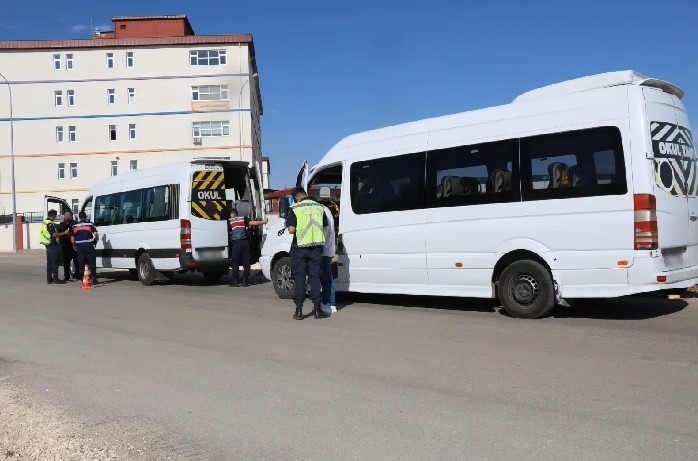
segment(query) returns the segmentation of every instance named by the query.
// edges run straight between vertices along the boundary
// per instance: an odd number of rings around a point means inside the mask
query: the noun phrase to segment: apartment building
[[[12,214],[11,187],[10,126],[13,125],[17,213],[42,211],[44,195],[58,196],[78,207],[95,181],[110,175],[201,157],[219,157],[239,159],[262,166],[260,119],[263,111],[252,36],[247,34],[229,35],[196,35],[185,15],[113,18],[113,31],[99,31],[87,40],[19,41],[0,42],[0,70],[11,88],[13,115],[10,119],[10,91],[0,78],[0,215]]]

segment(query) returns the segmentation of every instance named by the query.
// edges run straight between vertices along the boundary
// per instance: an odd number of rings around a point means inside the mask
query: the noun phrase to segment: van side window
[[[159,186],[157,187],[149,188],[144,190],[144,194],[145,198],[143,206],[144,208],[144,214],[143,221],[148,222],[161,221],[170,220],[170,199],[169,186]]]
[[[518,152],[518,140],[508,140],[469,146],[462,146],[431,151],[427,152],[427,207],[445,207],[504,202],[519,201],[518,171],[513,171]]]
[[[425,183],[424,185],[425,153],[411,154],[353,163],[350,170],[350,187],[352,208],[355,214],[363,214],[420,209],[424,207]]]
[[[171,186],[166,185],[117,193],[96,197],[94,204],[95,226],[105,226],[123,224],[132,224],[140,222],[152,222],[173,219],[171,203],[173,196],[170,192]]]
[[[613,195],[622,195],[627,193],[625,170],[625,162],[620,133],[617,127],[602,127],[596,128],[522,138],[520,151],[521,165],[521,183],[523,200],[536,200]]]
[[[118,224],[120,211],[120,194],[112,194],[95,197],[94,216],[94,224],[97,226],[108,226]]]

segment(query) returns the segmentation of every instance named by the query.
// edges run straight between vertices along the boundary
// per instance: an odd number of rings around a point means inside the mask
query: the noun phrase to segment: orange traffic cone
[[[83,283],[81,289],[84,290],[89,290],[93,288],[91,282],[91,276],[88,263],[87,265],[86,263],[84,271]]]

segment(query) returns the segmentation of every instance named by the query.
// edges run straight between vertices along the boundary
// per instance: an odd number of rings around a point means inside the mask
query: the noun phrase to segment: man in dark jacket
[[[66,211],[63,216],[63,221],[58,224],[56,237],[59,237],[63,262],[64,274],[64,279],[66,282],[70,280],[71,272],[71,262],[73,262],[75,269],[75,280],[81,280],[83,270],[79,266],[77,262],[77,254],[73,247],[71,240],[70,229],[76,222],[74,221],[72,212]]]

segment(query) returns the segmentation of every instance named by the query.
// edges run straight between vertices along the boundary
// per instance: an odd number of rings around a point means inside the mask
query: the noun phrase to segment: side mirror
[[[283,219],[285,219],[288,215],[290,209],[291,203],[288,195],[279,199],[279,217]]]

